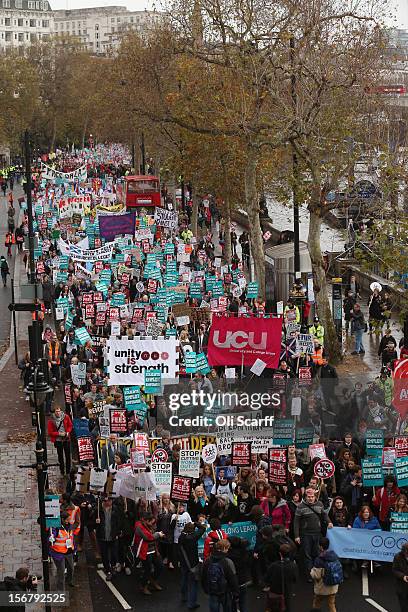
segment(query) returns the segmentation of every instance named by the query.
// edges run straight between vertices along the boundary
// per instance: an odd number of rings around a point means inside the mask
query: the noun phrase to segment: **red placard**
[[[130,281],[130,274],[128,273],[123,273],[121,276],[121,283],[125,285],[128,285]]]
[[[135,432],[134,435],[134,439],[135,449],[139,451],[141,451],[145,453],[145,455],[150,455],[149,441],[147,435],[148,434]]]
[[[103,296],[102,292],[98,291],[93,293],[93,299],[94,303],[102,303],[103,301]]]
[[[98,261],[94,263],[94,270],[96,274],[99,274],[102,270],[104,267],[104,265],[102,261]]]
[[[232,458],[231,465],[235,466],[244,467],[251,467],[251,442],[232,442]]]
[[[67,405],[71,405],[72,401],[71,390],[71,385],[72,384],[68,383],[64,385],[65,404],[66,403]]]
[[[105,311],[98,311],[96,315],[96,318],[95,323],[97,326],[101,326],[105,325],[106,321],[107,312]]]
[[[133,310],[132,319],[132,323],[136,323],[141,320],[142,320],[143,316],[143,309],[139,309],[137,308]]]
[[[287,449],[285,448],[270,448],[269,451],[269,455],[268,459],[270,463],[272,461],[276,462],[285,463],[286,465],[287,460],[286,455]]]
[[[270,461],[269,464],[268,477],[268,481],[273,484],[286,485],[287,483],[287,475],[286,464],[276,461]]]
[[[93,303],[93,294],[91,293],[83,293],[82,296],[82,304],[84,305]]]
[[[308,382],[312,380],[312,372],[311,367],[300,367],[298,372],[299,378],[299,380]]]
[[[91,438],[89,437],[82,437],[77,439],[78,446],[79,460],[82,461],[94,461],[94,451]]]
[[[119,321],[120,317],[119,307],[110,307],[109,310],[109,320],[112,321]]]
[[[89,303],[85,305],[85,318],[89,319],[94,318],[95,314],[95,307],[93,303]]]
[[[156,293],[158,284],[158,281],[154,279],[148,279],[148,282],[147,289],[149,293]]]
[[[126,409],[109,409],[110,426],[110,430],[111,434],[116,434],[120,435],[123,434],[127,434],[128,429],[127,424],[127,413]]]
[[[396,458],[408,456],[408,437],[402,436],[400,437],[396,437],[395,440],[394,444],[396,451]]]
[[[396,364],[393,372],[394,387],[393,394],[393,404],[403,420],[405,419],[408,412],[408,359],[403,359],[401,360],[396,360],[395,363]]]
[[[177,475],[173,477],[171,492],[171,499],[175,501],[182,502],[188,502],[191,494],[192,478]]]
[[[281,344],[282,324],[282,318],[241,318],[220,316],[213,318],[208,345],[208,361],[211,366],[224,365],[241,365],[252,366],[258,357],[263,360],[268,368],[278,368]]]

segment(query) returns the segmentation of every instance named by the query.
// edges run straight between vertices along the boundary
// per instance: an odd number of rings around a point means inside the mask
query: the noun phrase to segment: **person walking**
[[[135,551],[135,556],[142,564],[141,592],[145,595],[152,595],[151,588],[161,592],[162,588],[157,581],[163,567],[161,560],[157,553],[157,541],[166,535],[162,532],[154,531],[155,520],[151,512],[144,512],[140,520],[136,522],[134,536],[133,544]]]
[[[7,285],[7,276],[10,275],[9,266],[7,261],[3,255],[0,258],[0,270],[3,283],[3,286],[6,287]]]
[[[215,544],[212,554],[203,564],[202,581],[202,585],[205,592],[209,597],[209,612],[231,612],[234,600],[238,605],[239,597],[239,586],[235,568],[233,561],[227,557],[231,546],[230,541],[222,539]]]
[[[279,560],[273,562],[269,565],[265,581],[266,585],[269,589],[267,596],[267,607],[271,612],[275,610],[279,611],[283,609],[283,599],[286,612],[292,612],[291,602],[293,595],[293,586],[297,580],[298,573],[296,563],[291,557],[292,549],[289,544],[281,544],[279,548]]]
[[[395,555],[393,560],[392,571],[396,581],[396,590],[401,612],[407,612],[408,608],[408,544],[407,542],[402,545],[401,551]]]
[[[337,554],[333,551],[329,551],[330,541],[326,537],[320,539],[320,554],[315,560],[310,573],[314,583],[314,589],[313,608],[317,610],[321,609],[322,604],[326,599],[329,612],[336,612],[336,608],[335,601],[339,586],[343,581],[343,575],[342,566]]]
[[[72,531],[72,526],[69,521],[69,517],[68,513],[63,511],[61,514],[61,528],[51,528],[49,536],[50,550],[50,555],[53,560],[57,570],[57,578],[56,591],[62,592],[65,591],[65,572],[69,586],[75,586],[73,581],[74,571],[74,541]]]
[[[355,337],[355,350],[351,353],[354,355],[361,354],[365,353],[364,347],[362,342],[363,334],[366,328],[366,325],[363,312],[361,310],[360,304],[356,303],[353,308],[351,312],[351,332]]]
[[[15,242],[15,238],[13,232],[8,231],[6,234],[5,239],[5,246],[7,250],[7,257],[12,257],[12,246]]]
[[[181,574],[181,594],[182,602],[187,602],[187,609],[192,610],[199,608],[197,600],[200,565],[198,553],[198,543],[206,529],[206,525],[197,521],[196,523],[187,523],[179,537],[180,564]]]
[[[319,544],[322,533],[326,527],[333,527],[326,514],[322,502],[317,500],[315,488],[306,488],[305,498],[298,506],[295,513],[294,522],[294,530],[295,542],[299,544],[303,555],[305,572],[308,582],[313,582],[310,573],[313,566],[313,559],[319,555]]]
[[[98,544],[107,581],[112,580],[113,569],[118,561],[118,540],[121,529],[121,518],[119,509],[113,505],[112,500],[107,497],[103,499],[102,508],[96,519],[96,537]]]
[[[57,451],[61,475],[69,474],[71,467],[71,459],[70,436],[73,427],[71,418],[61,410],[63,409],[56,405],[53,417],[48,420],[48,434]],[[64,455],[65,457],[65,466],[64,463]]]

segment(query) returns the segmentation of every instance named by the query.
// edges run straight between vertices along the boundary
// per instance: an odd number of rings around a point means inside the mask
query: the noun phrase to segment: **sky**
[[[152,9],[155,4],[159,9],[160,1],[146,0],[61,0],[50,0],[51,7],[54,9],[64,9],[85,8],[97,6],[103,6],[116,5],[127,6],[127,8],[134,11],[137,10]],[[389,24],[400,28],[408,29],[408,0],[392,0],[388,3],[396,8],[396,21]]]

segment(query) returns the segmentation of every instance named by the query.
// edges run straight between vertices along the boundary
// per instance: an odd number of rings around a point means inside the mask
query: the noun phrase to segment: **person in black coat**
[[[111,580],[113,571],[118,561],[118,542],[121,531],[122,518],[120,509],[114,505],[111,499],[105,498],[102,503],[102,507],[95,521],[96,525],[96,536],[101,554],[103,564],[106,575],[106,580]]]
[[[293,591],[293,585],[297,580],[298,574],[296,564],[290,557],[291,553],[291,548],[289,544],[282,544],[279,549],[280,560],[275,561],[269,565],[265,580],[266,585],[270,587],[270,592],[272,595],[268,595],[269,603],[272,604],[273,594],[282,595],[283,593],[285,600],[285,608],[286,612],[292,612],[291,602]]]
[[[208,518],[210,514],[210,502],[207,497],[203,485],[198,485],[194,490],[193,494],[193,498],[189,502],[188,507],[188,511],[191,517],[194,522],[198,520],[198,516],[201,514]]]
[[[199,565],[198,546],[198,542],[203,535],[206,529],[205,524],[197,523],[187,523],[179,537],[178,541],[180,554],[181,584],[181,594],[182,602],[187,602],[188,609],[193,609],[197,607],[198,580],[199,576],[196,569]]]
[[[233,562],[235,566],[239,587],[239,604],[238,608],[240,612],[248,612],[247,599],[247,588],[248,584],[251,580],[251,574],[250,570],[251,560],[251,555],[248,549],[249,545],[249,541],[238,537],[232,536],[228,538],[231,545],[228,556]]]
[[[400,553],[396,554],[393,560],[392,570],[395,578],[396,578],[396,591],[400,606],[401,612],[406,612],[408,609],[408,543],[404,543]]]

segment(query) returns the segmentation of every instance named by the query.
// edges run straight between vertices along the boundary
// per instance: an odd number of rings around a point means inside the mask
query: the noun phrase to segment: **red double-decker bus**
[[[117,193],[118,201],[125,203],[127,209],[149,207],[162,206],[162,201],[160,189],[160,182],[158,177],[147,175],[140,175],[136,176],[125,176],[117,186]]]

